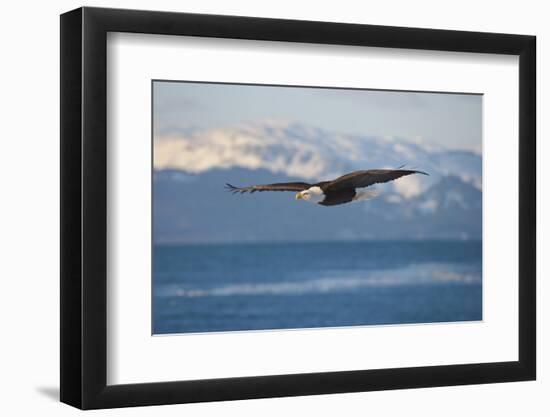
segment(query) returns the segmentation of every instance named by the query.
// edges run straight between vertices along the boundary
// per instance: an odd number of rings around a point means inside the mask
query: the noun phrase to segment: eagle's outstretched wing
[[[415,170],[391,169],[374,169],[372,170],[365,170],[357,171],[347,174],[327,183],[322,187],[324,191],[337,190],[347,188],[360,188],[369,186],[378,183],[383,183],[395,180],[401,177],[417,173],[419,174],[428,175],[427,173]]]
[[[230,184],[226,184],[226,188],[230,191],[234,193],[250,193],[266,191],[294,191],[296,192],[305,190],[311,187],[311,184],[306,183],[302,182],[293,182],[289,183],[280,183],[261,185],[256,185],[244,187],[236,187]]]

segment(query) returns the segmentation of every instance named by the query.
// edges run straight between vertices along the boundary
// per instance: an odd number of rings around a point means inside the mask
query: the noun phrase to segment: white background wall
[[[2,127],[0,173],[2,192],[0,211],[0,286],[0,320],[3,340],[0,344],[0,409],[3,415],[75,415],[78,411],[58,402],[58,355],[59,191],[59,14],[82,5],[79,1],[64,0],[55,2],[21,1],[2,4],[1,31],[0,99]],[[544,1],[494,1],[464,0],[449,2],[423,0],[409,1],[349,1],[313,2],[286,0],[265,2],[249,0],[190,0],[183,2],[163,0],[89,1],[85,5],[258,16],[436,28],[533,34],[538,37],[538,150],[539,180],[538,187],[539,283],[538,287],[539,339],[538,381],[534,382],[291,398],[99,411],[94,415],[189,415],[196,416],[231,415],[240,416],[273,415],[419,415],[423,416],[516,415],[542,416],[549,414],[550,363],[545,352],[549,351],[550,331],[545,319],[550,316],[550,308],[543,302],[550,296],[548,251],[550,247],[550,222],[539,214],[550,210],[549,192],[543,193],[543,183],[550,178],[550,146],[542,140],[548,133],[548,122],[543,119],[550,95],[548,79],[550,52],[550,28]]]

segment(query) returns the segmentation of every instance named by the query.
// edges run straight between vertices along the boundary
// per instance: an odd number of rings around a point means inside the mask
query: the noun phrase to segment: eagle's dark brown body
[[[317,204],[326,206],[330,206],[344,204],[353,201],[353,200],[357,193],[355,190],[356,189],[348,188],[338,190],[330,191],[325,192],[325,199]]]

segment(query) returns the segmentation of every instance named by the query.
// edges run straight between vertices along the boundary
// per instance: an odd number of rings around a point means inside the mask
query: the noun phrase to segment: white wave
[[[458,272],[441,264],[425,264],[421,265],[413,265],[406,268],[383,271],[352,271],[331,271],[331,276],[311,280],[258,283],[254,282],[225,285],[211,288],[187,288],[183,286],[173,285],[165,286],[156,292],[156,296],[167,297],[207,297],[245,295],[291,295],[342,292],[368,287],[375,287],[455,283],[472,284],[481,282],[481,273],[476,270]]]

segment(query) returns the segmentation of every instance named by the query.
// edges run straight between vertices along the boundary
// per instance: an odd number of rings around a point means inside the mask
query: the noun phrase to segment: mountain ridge
[[[399,138],[384,138],[371,136],[343,135],[295,122],[264,121],[215,129],[183,131],[155,135],[154,170],[177,170],[191,174],[200,174],[215,169],[245,168],[251,170],[265,169],[276,175],[281,175],[311,182],[330,179],[354,170],[376,168],[396,168],[403,166],[428,172],[431,177],[425,178],[408,177],[392,184],[394,191],[408,198],[421,193],[445,176],[454,175],[481,190],[481,156],[473,152],[462,150],[447,150],[424,144],[420,141],[412,141]]]
[[[156,171],[154,175],[154,243],[186,243],[274,241],[396,239],[433,239],[472,240],[481,238],[481,222],[482,196],[478,189],[458,177],[446,176],[421,194],[407,198],[395,192],[387,184],[377,187],[382,194],[373,200],[332,207],[325,207],[294,200],[293,193],[259,193],[252,195],[234,195],[224,190],[223,185],[229,179],[237,184],[244,183],[252,177],[263,183],[294,180],[280,175],[275,176],[267,170],[252,170],[235,168],[213,170],[200,174],[189,175],[176,170]]]

